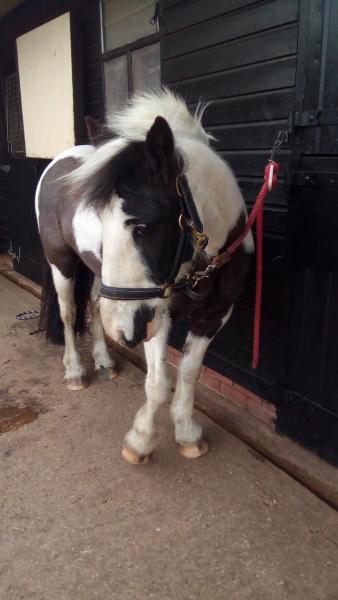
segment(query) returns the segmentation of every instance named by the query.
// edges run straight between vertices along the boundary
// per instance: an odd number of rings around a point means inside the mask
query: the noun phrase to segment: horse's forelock
[[[135,141],[117,140],[107,143],[100,147],[78,168],[64,178],[65,183],[69,186],[74,194],[85,198],[87,204],[101,208],[110,202],[113,194],[117,187],[119,182],[133,190],[144,189],[157,185],[167,185],[170,179],[176,176],[177,160],[172,133],[166,121],[160,118],[155,121],[145,141]]]

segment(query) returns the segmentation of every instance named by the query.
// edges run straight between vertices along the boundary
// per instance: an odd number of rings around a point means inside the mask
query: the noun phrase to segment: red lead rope
[[[254,333],[252,366],[253,370],[257,368],[259,359],[260,345],[261,313],[262,289],[263,265],[263,216],[264,200],[267,194],[277,183],[277,177],[279,168],[279,164],[274,161],[269,162],[265,168],[264,181],[263,185],[257,197],[256,202],[258,206],[256,221],[256,283],[255,302],[254,325]]]
[[[264,178],[264,182],[249,216],[245,227],[242,233],[227,249],[227,254],[230,255],[238,248],[256,220],[256,283],[255,302],[254,325],[254,334],[253,349],[252,368],[256,369],[258,365],[260,345],[261,304],[262,296],[263,255],[263,207],[265,198],[267,194],[277,183],[277,179],[279,167],[277,162],[270,160],[265,168]]]

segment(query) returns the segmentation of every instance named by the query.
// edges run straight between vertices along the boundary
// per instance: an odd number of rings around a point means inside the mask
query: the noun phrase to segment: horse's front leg
[[[195,387],[199,376],[202,364],[206,351],[214,336],[223,326],[231,316],[232,306],[227,314],[220,321],[219,326],[214,329],[212,333],[208,332],[209,335],[199,335],[189,332],[187,338],[181,363],[178,372],[176,387],[170,411],[175,425],[175,437],[181,454],[187,458],[196,458],[205,454],[208,450],[208,443],[203,437],[202,428],[193,418],[194,396]],[[201,333],[205,327],[205,322],[201,328]]]
[[[167,373],[166,362],[166,346],[170,324],[169,316],[165,316],[161,328],[155,336],[148,342],[144,344],[145,352],[147,363],[147,373],[145,385],[146,397],[146,402],[138,411],[135,417],[133,425],[131,429],[127,434],[125,438],[125,446],[122,452],[125,459],[134,464],[137,464],[149,462],[150,456],[156,445],[157,440],[155,422],[155,416],[159,407],[168,397],[170,390],[170,380]]]
[[[116,378],[118,374],[114,362],[111,357],[108,350],[102,325],[99,304],[99,295],[101,280],[97,277],[95,277],[91,291],[91,307],[92,319],[91,328],[93,340],[93,348],[92,352],[95,365],[95,370],[99,375],[100,379],[109,380]]]
[[[202,363],[207,348],[210,343],[212,338],[196,336],[189,332],[187,338],[182,359],[178,371],[176,386],[170,410],[175,426],[175,438],[182,455],[188,458],[196,458],[206,453],[208,449],[208,445],[202,434],[202,428],[193,418],[194,394],[195,386],[199,376]]]

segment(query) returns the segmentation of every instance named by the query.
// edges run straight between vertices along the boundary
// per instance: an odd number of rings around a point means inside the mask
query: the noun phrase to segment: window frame
[[[138,50],[154,44],[160,42],[160,32],[157,32],[141,38],[133,42],[124,45],[118,48],[113,49],[102,53],[101,56],[102,71],[105,62],[107,62],[112,59],[125,55],[127,56],[127,71],[128,93],[129,98],[133,93],[132,63],[132,53],[136,50]]]

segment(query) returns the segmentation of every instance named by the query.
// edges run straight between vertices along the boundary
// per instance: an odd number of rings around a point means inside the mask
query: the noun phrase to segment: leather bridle
[[[155,298],[167,298],[189,286],[194,287],[193,274],[189,275],[177,282],[175,280],[180,269],[184,261],[189,245],[193,244],[200,251],[204,250],[208,242],[208,238],[203,232],[203,225],[200,218],[186,177],[182,172],[176,177],[176,189],[180,204],[180,212],[178,220],[178,224],[180,231],[180,236],[176,253],[170,272],[164,284],[158,287],[138,288],[130,288],[112,287],[102,283],[100,290],[101,297],[116,300],[143,300]]]

